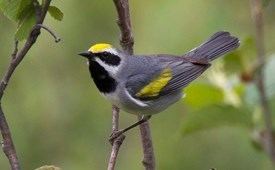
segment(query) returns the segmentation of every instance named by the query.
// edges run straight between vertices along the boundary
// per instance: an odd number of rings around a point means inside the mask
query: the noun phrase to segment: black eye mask
[[[101,52],[103,53],[99,53],[95,54],[98,58],[107,64],[113,66],[117,66],[119,65],[121,60],[120,57],[114,54],[106,52]]]

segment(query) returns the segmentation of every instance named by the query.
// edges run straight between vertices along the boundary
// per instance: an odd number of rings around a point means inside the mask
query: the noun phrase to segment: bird
[[[84,57],[88,60],[89,70],[91,77],[100,93],[112,104],[129,113],[142,116],[142,119],[127,128],[120,130],[119,134],[115,134],[114,138],[136,126],[150,119],[151,116],[163,111],[181,99],[184,94],[183,89],[197,78],[211,66],[211,62],[221,56],[234,50],[239,47],[240,43],[239,39],[226,31],[219,31],[214,34],[199,46],[182,55],[161,54],[145,55],[130,55],[120,50],[115,48],[111,45],[106,43],[100,43],[93,45],[86,51],[80,53],[78,54]]]

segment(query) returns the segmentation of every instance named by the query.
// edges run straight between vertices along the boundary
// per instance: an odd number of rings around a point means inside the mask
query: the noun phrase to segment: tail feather
[[[220,31],[211,36],[209,39],[198,47],[192,50],[186,54],[184,56],[189,58],[194,61],[203,61],[207,60],[207,62],[209,62],[233,50],[239,47],[240,43],[238,38],[233,36],[231,36],[229,32]]]

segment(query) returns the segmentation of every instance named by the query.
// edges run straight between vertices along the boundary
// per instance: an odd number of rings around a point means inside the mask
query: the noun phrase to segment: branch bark
[[[140,125],[140,132],[143,148],[143,153],[144,155],[142,163],[146,170],[154,170],[155,168],[155,159],[153,145],[151,137],[150,127],[149,125],[149,121],[147,121]],[[141,116],[139,116],[138,119],[141,119]]]
[[[125,135],[123,134],[121,135],[113,141],[112,145],[112,149],[110,157],[108,166],[108,170],[114,170],[118,154],[120,147],[122,144],[125,138]],[[117,131],[118,131],[119,123],[119,108],[118,108],[115,106],[113,106],[112,109],[112,131],[113,133]]]
[[[133,37],[131,28],[131,24],[129,8],[129,4],[128,0],[113,0],[114,3],[118,14],[118,18],[117,23],[120,29],[121,33],[120,39],[120,43],[124,52],[130,55],[134,54],[133,53],[134,38]],[[154,156],[153,147],[150,131],[149,123],[148,121],[140,125],[140,131],[142,142],[144,156],[143,160],[143,164],[146,170],[154,170],[155,168],[155,160]],[[115,147],[115,140],[114,142],[112,152],[116,149],[118,153],[119,148]],[[116,107],[113,107],[113,114],[114,112],[114,108]],[[113,123],[114,121],[114,114],[113,116]],[[116,117],[118,121],[118,116],[116,116]],[[140,119],[140,117],[137,118]],[[112,153],[111,156],[112,158]]]
[[[257,87],[259,94],[260,98],[260,102],[263,115],[265,122],[266,130],[267,134],[266,143],[266,150],[270,157],[274,165],[275,165],[275,148],[273,139],[274,139],[273,135],[272,118],[271,112],[270,109],[267,98],[264,79],[265,75],[264,74],[264,69],[266,61],[265,57],[264,38],[264,30],[263,11],[262,0],[251,0],[251,9],[252,17],[254,21],[255,27],[256,44],[257,50],[257,63],[259,63],[259,67],[257,70],[256,80],[255,83]]]
[[[116,8],[118,15],[117,23],[120,29],[121,33],[120,39],[120,43],[122,48],[127,54],[131,55],[133,54],[133,50],[134,40],[131,29],[131,24],[129,8],[129,4],[128,0],[113,0],[116,7]]]
[[[9,66],[6,71],[6,72],[1,80],[0,85],[0,126],[1,134],[3,139],[2,146],[3,151],[7,157],[9,161],[11,169],[14,170],[20,170],[20,165],[14,144],[13,143],[11,132],[10,130],[1,105],[4,92],[8,85],[9,81],[17,67],[21,62],[27,53],[35,42],[38,37],[39,36],[41,27],[37,27],[36,25],[40,24],[42,24],[44,20],[50,4],[51,0],[44,0],[42,5],[40,6],[38,2],[39,1],[34,1],[34,5],[36,8],[36,23],[33,27],[29,34],[25,43],[23,47],[18,51],[17,47],[18,41],[15,41],[15,47],[14,51],[11,56],[11,60]]]

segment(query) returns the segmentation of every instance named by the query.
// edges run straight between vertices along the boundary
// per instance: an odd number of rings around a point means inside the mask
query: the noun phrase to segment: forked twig
[[[44,0],[42,6],[39,6],[38,2],[34,0],[34,4],[36,8],[36,24],[30,32],[25,43],[23,47],[18,51],[18,42],[16,39],[15,43],[15,47],[13,52],[11,55],[11,61],[0,83],[0,126],[1,134],[3,139],[2,146],[3,151],[7,157],[9,161],[11,169],[14,170],[20,170],[20,165],[19,161],[14,144],[13,142],[11,133],[6,119],[1,105],[1,100],[4,94],[5,89],[6,89],[10,79],[12,76],[17,67],[21,62],[38,37],[39,36],[41,27],[37,27],[36,25],[40,25],[42,24],[44,20],[50,4],[51,0]]]

